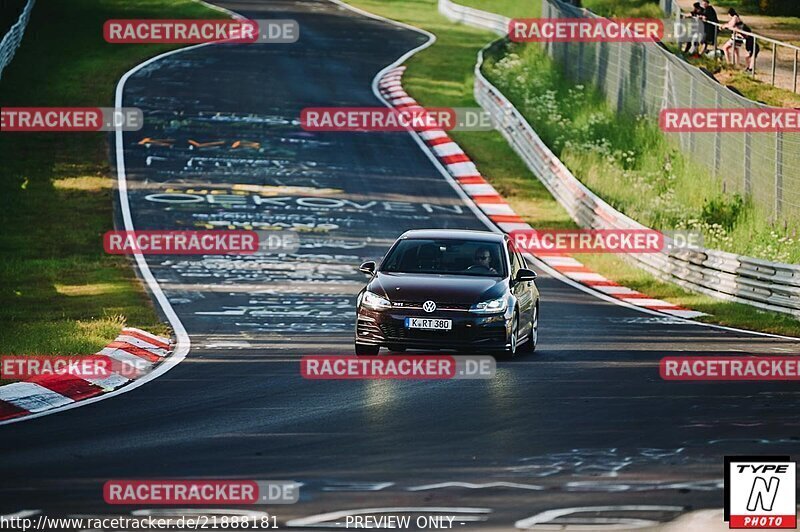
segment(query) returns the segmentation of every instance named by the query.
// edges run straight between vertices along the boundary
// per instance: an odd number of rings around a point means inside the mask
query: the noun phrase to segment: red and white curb
[[[33,377],[23,381],[11,383],[0,387],[0,421],[27,416],[60,407],[111,392],[132,382],[134,378],[113,373],[103,378],[83,378],[73,375],[50,375]],[[163,361],[172,351],[171,340],[134,328],[124,328],[116,339],[95,355],[112,359],[112,361],[128,363],[143,370],[142,375],[146,374]]]
[[[507,233],[520,230],[532,230],[531,226],[525,222],[484,178],[466,153],[447,134],[444,130],[428,130],[417,133],[423,140],[462,189],[478,207],[498,228]],[[559,255],[549,254],[536,257],[552,268],[573,281],[631,305],[681,318],[691,319],[706,314],[701,312],[681,307],[669,302],[653,298],[635,290],[620,285],[591,270],[572,256],[564,254]],[[386,72],[378,84],[381,94],[394,107],[401,110],[424,109],[403,90],[401,81],[405,66],[399,66]]]

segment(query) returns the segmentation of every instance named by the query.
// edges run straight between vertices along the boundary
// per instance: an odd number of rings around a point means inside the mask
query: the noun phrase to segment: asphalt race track
[[[132,219],[137,229],[240,227],[247,224],[266,232],[298,228],[299,246],[287,255],[272,251],[241,257],[149,257],[147,262],[191,337],[191,352],[176,368],[148,384],[114,398],[53,415],[0,427],[0,515],[35,508],[50,516],[128,514],[135,508],[107,506],[101,488],[107,479],[160,478],[234,478],[293,480],[303,483],[299,504],[256,509],[275,513],[280,523],[324,512],[376,507],[456,507],[462,529],[511,530],[516,521],[553,508],[604,505],[675,505],[683,510],[649,512],[652,520],[670,520],[684,510],[722,507],[722,457],[727,454],[796,454],[800,438],[794,383],[682,383],[661,381],[658,371],[660,357],[678,354],[797,354],[798,343],[717,329],[649,315],[603,301],[542,274],[538,282],[542,295],[539,351],[499,365],[496,379],[423,382],[379,381],[308,381],[300,377],[298,359],[306,354],[352,354],[354,296],[366,280],[356,267],[364,260],[380,258],[394,238],[409,228],[486,228],[408,133],[308,133],[295,123],[302,108],[316,106],[381,106],[370,86],[377,72],[426,40],[424,35],[361,16],[329,2],[296,0],[272,2],[219,2],[253,19],[286,18],[298,20],[302,38],[293,45],[210,45],[171,55],[138,70],[125,84],[124,104],[145,110],[146,129],[123,136]]]

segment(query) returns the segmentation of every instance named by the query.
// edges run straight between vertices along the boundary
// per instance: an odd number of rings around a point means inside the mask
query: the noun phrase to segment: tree
[[[800,16],[800,3],[796,0],[760,0],[759,3],[760,12],[767,15],[780,16]]]

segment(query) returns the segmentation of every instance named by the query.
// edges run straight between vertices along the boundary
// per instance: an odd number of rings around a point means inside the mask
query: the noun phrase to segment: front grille
[[[471,308],[471,304],[456,303],[436,302],[437,310],[446,311],[467,311]],[[392,303],[393,308],[413,309],[416,310],[421,309],[424,302],[397,301]]]
[[[407,329],[401,321],[400,323],[383,324],[379,325],[385,337],[389,338],[398,339],[427,340],[440,340],[450,338],[454,331],[414,329]]]
[[[456,342],[460,344],[474,342],[504,343],[506,339],[506,332],[503,326],[488,327],[466,327],[457,323],[453,323],[453,329],[449,331],[416,329],[407,329],[402,321],[393,321],[389,323],[380,323],[380,331],[386,339],[407,340],[416,340],[449,341]]]
[[[379,327],[373,322],[364,320],[358,320],[357,325],[357,336],[359,337],[369,335],[380,335],[381,331]]]

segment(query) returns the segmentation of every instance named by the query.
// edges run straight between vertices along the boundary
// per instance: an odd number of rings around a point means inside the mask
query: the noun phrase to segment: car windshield
[[[496,277],[506,277],[505,259],[503,260],[502,246],[498,243],[472,240],[446,239],[439,240],[431,239],[405,239],[399,241],[389,252],[383,261],[381,267],[381,272],[453,275],[462,275]]]

